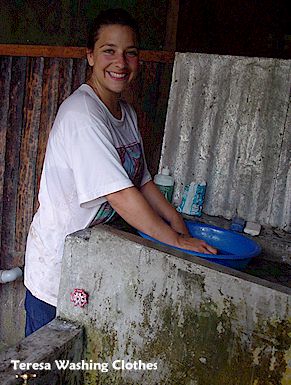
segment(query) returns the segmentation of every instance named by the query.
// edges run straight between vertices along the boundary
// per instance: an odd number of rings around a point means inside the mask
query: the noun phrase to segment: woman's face
[[[89,64],[93,68],[92,79],[101,97],[104,92],[118,94],[124,90],[137,74],[139,61],[138,54],[137,41],[135,33],[130,27],[121,25],[109,25],[100,27],[98,38],[94,46],[94,51],[87,51],[87,57]]]

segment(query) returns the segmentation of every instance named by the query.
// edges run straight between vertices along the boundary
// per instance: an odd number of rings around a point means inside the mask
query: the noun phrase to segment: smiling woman
[[[138,29],[135,21],[127,12],[121,9],[103,11],[95,20],[89,36],[87,48],[87,57],[92,73],[87,83],[82,85],[67,99],[61,104],[49,136],[39,190],[39,207],[34,217],[28,234],[25,261],[25,274],[24,281],[27,291],[25,304],[26,310],[26,335],[30,334],[51,320],[55,317],[59,284],[61,279],[61,262],[66,235],[96,224],[107,223],[118,214],[132,226],[158,240],[173,246],[203,253],[216,253],[215,249],[201,240],[191,238],[182,218],[152,182],[144,157],[142,141],[138,128],[136,113],[128,103],[121,99],[121,93],[135,77],[138,71],[139,56],[138,45]]]
[[[91,86],[113,115],[118,118],[121,118],[121,110],[118,101],[119,95],[137,75],[138,67],[138,51],[136,35],[130,26],[114,25],[106,26],[101,27],[98,35],[99,37],[95,44],[93,49],[87,48],[87,57],[89,65],[92,67],[92,74],[87,83]]]

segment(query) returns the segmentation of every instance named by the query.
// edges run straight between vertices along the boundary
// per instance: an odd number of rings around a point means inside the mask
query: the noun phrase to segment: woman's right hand
[[[205,254],[217,254],[217,250],[213,247],[207,244],[205,241],[185,235],[182,234],[178,236],[177,242],[178,246],[177,247],[184,249],[193,251]]]

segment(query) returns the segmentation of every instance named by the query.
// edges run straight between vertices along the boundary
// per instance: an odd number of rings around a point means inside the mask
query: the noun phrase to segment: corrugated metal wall
[[[0,222],[0,237],[1,249],[0,270],[23,265],[23,261],[27,235],[33,214],[37,207],[37,196],[38,188],[48,135],[59,105],[65,98],[85,80],[87,71],[87,64],[85,59],[46,58],[40,57],[14,57],[0,56]],[[131,101],[136,108],[143,137],[150,171],[153,173],[157,171],[163,134],[173,63],[157,62],[153,60],[141,62],[140,75],[125,96]],[[0,296],[2,303],[0,307],[0,339],[12,343],[19,340],[19,325],[23,325],[23,282],[15,282],[8,285],[0,285]]]
[[[165,133],[160,166],[168,164],[176,180],[174,202],[178,205],[185,185],[194,180],[204,180],[208,183],[204,212],[211,215],[229,218],[237,214],[249,220],[291,231],[291,175],[290,162],[291,158],[290,97],[291,61],[275,59],[238,57],[186,53],[188,54],[176,54],[166,121]]]

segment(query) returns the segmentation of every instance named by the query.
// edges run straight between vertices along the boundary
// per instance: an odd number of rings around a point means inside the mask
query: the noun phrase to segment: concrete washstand
[[[211,385],[281,384],[287,385],[290,378],[290,289],[202,259],[164,246],[155,244],[138,236],[105,225],[101,225],[69,235],[66,240],[62,269],[62,278],[58,302],[58,319],[7,352],[0,355],[0,384],[19,384],[10,363],[11,358],[27,361],[53,361],[58,358],[108,363],[109,371],[105,373],[98,370],[72,371],[34,371],[38,377],[32,380],[34,384],[51,385],[68,384],[74,375],[73,383],[83,385],[102,383],[119,384],[171,385],[184,384],[208,384],[211,377]],[[152,363],[157,365],[157,370],[115,370],[110,366],[115,360],[133,364],[140,361],[145,364]],[[76,289],[82,290],[88,294],[88,304],[82,307],[75,306],[71,301],[71,294]]]

